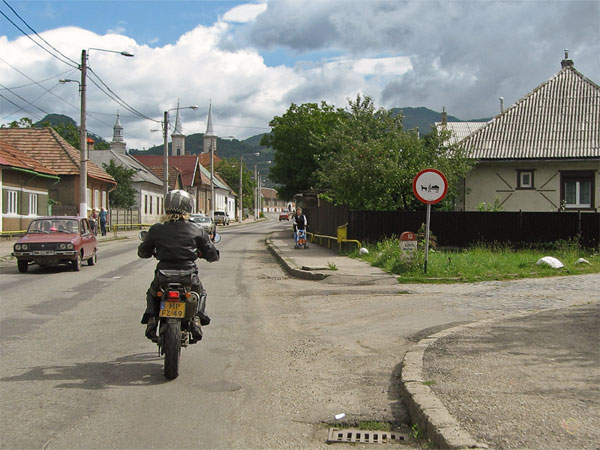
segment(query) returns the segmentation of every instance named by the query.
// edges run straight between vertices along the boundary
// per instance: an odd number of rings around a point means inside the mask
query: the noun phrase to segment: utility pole
[[[80,138],[80,193],[79,197],[80,201],[79,210],[79,215],[83,217],[87,217],[87,143],[86,120],[86,102],[87,54],[86,50],[84,49],[81,56],[81,82],[80,86],[81,94]]]
[[[211,218],[214,223],[215,200],[214,181],[214,140],[211,139],[210,144],[210,169],[211,179],[210,177],[211,185]]]
[[[258,218],[258,199],[257,192],[258,194],[257,188],[255,188],[254,193],[254,216],[256,221]],[[257,164],[255,164],[254,169],[254,178],[257,185],[258,187],[258,177]]]
[[[164,155],[163,168],[163,185],[164,193],[165,199],[169,191],[168,181],[168,172],[169,168],[168,161],[168,111],[164,111],[163,131],[164,135],[163,151]]]

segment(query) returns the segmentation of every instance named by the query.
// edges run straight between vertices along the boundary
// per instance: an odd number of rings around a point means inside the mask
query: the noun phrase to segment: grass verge
[[[400,251],[398,239],[388,239],[368,247],[369,253],[363,256],[354,251],[350,256],[364,260],[388,272],[399,275],[399,281],[405,283],[441,283],[474,282],[492,280],[506,280],[524,278],[600,273],[600,257],[597,252],[579,249],[576,245],[560,243],[549,249],[535,249],[515,250],[508,247],[496,246],[482,246],[456,251],[433,250],[429,252],[428,273],[424,275],[424,254],[420,248],[413,258],[408,258]],[[555,269],[535,263],[544,256],[552,256],[560,260],[565,266],[560,269]],[[575,264],[580,257],[590,262]]]

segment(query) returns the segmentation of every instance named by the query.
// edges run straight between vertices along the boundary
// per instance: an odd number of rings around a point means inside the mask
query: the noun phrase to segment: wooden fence
[[[449,247],[467,247],[479,243],[499,243],[518,247],[548,244],[560,240],[569,240],[578,239],[581,245],[590,248],[598,248],[600,244],[600,213],[592,212],[440,212],[433,210],[431,216],[431,231],[437,238],[438,245]],[[348,224],[348,238],[369,242],[375,242],[386,237],[398,236],[405,231],[417,232],[425,222],[426,211],[354,211],[345,206],[334,206],[326,203],[318,207],[305,209],[311,232],[335,237],[338,226]]]

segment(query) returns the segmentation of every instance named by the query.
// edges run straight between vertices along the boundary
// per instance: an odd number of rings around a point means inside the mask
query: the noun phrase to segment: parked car
[[[71,264],[74,271],[79,271],[83,260],[86,260],[88,265],[93,266],[97,261],[97,254],[96,239],[87,218],[74,216],[54,216],[50,217],[42,217],[31,221],[25,235],[14,244],[12,255],[16,258],[19,272],[26,273],[30,264],[37,264],[43,266],[66,264]]]
[[[207,233],[212,234],[216,233],[216,225],[210,217],[203,214],[192,214],[189,220],[194,223],[204,228]]]
[[[229,225],[230,223],[230,219],[227,213],[223,211],[215,211],[214,214],[214,219],[216,224],[225,225]]]
[[[286,220],[290,220],[289,215],[287,212],[281,212],[279,216],[279,221]]]

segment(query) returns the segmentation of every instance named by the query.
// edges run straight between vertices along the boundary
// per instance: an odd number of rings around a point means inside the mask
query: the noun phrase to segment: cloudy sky
[[[198,110],[182,110],[185,133],[205,132],[208,103],[212,101],[216,134],[241,139],[267,131],[272,116],[284,113],[290,104],[322,101],[344,108],[348,99],[359,93],[371,96],[379,107],[427,107],[440,112],[444,105],[449,113],[466,120],[498,114],[500,95],[508,106],[557,73],[566,48],[578,71],[600,84],[600,0],[260,0],[251,2],[204,0],[34,1],[0,0],[0,124],[26,116],[37,120],[47,113],[67,114],[79,122],[79,97],[77,83],[59,84],[59,79],[81,79],[77,66],[83,49],[89,49],[90,78],[87,95],[88,129],[110,140],[116,114],[119,110],[129,148],[145,148],[161,143],[160,127],[163,111],[178,106],[199,105]],[[132,112],[108,97],[92,80],[106,91],[101,81],[137,113]],[[132,52],[133,58],[100,51],[95,48]]]

